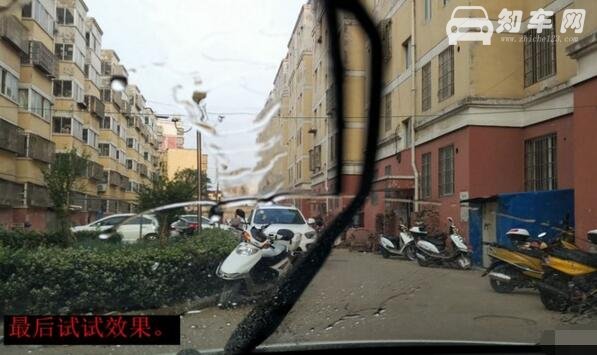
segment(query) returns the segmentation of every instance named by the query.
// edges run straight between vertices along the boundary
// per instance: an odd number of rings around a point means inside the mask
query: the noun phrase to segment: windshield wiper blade
[[[324,231],[314,247],[293,269],[267,297],[263,297],[237,327],[229,339],[224,349],[227,354],[249,353],[269,337],[278,327],[307,287],[327,258],[338,235],[351,223],[353,216],[360,210],[369,194],[374,177],[374,170],[380,119],[381,84],[382,62],[382,47],[379,34],[374,23],[358,0],[332,0],[324,1],[318,0],[326,13],[326,20],[332,34],[338,34],[337,14],[341,10],[352,13],[370,39],[371,51],[370,63],[371,69],[371,84],[369,90],[370,103],[368,110],[367,138],[365,151],[363,171],[358,192],[351,202],[330,224]],[[343,86],[344,70],[341,59],[339,37],[332,35],[330,43],[332,56],[336,106],[336,127],[338,133],[336,163],[338,173],[342,172],[343,143],[345,138],[344,124]],[[336,194],[342,193],[341,179],[337,180]]]

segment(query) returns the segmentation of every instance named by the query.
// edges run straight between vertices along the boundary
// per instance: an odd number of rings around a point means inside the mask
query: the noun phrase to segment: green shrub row
[[[153,308],[172,304],[183,300],[210,295],[219,291],[224,283],[215,275],[217,266],[237,244],[237,240],[231,233],[220,230],[204,230],[199,236],[177,241],[170,241],[165,246],[157,242],[146,242],[131,244],[98,244],[93,247],[79,246],[68,248],[40,246],[34,249],[22,248],[18,249],[0,246],[0,314],[22,313],[35,314],[118,311]]]

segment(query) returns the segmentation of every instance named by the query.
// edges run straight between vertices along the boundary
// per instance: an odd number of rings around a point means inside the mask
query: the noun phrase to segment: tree
[[[56,154],[55,160],[51,163],[47,169],[42,170],[45,182],[51,199],[53,203],[55,212],[58,220],[58,230],[65,236],[68,243],[73,242],[73,237],[70,228],[70,209],[71,193],[75,190],[81,190],[82,186],[79,185],[77,180],[85,175],[87,166],[87,158],[86,154],[79,155],[76,149],[72,148],[71,150],[65,153]]]
[[[177,172],[173,179],[169,179],[163,174],[159,174],[154,177],[150,185],[143,185],[137,197],[137,202],[140,210],[147,210],[174,203],[197,200],[197,182],[195,169],[184,169]],[[182,212],[181,208],[160,211],[161,219],[161,237],[165,236],[168,225]],[[202,197],[206,198],[207,188],[210,181],[206,174],[203,171],[201,177]]]

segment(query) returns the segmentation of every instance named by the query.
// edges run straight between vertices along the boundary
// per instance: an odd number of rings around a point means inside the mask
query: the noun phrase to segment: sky
[[[261,110],[273,85],[273,81],[280,62],[286,53],[288,42],[301,7],[306,0],[137,0],[85,0],[89,8],[88,15],[96,18],[103,31],[102,47],[115,50],[124,66],[129,70],[129,83],[138,85],[148,104],[158,114],[188,114],[181,102],[190,99],[193,91],[198,89],[207,91],[206,107],[211,121],[215,122],[218,136],[204,135],[203,144],[204,149],[211,143],[231,152],[225,157],[221,157],[218,165],[228,165],[230,170],[252,168],[256,162],[255,152],[251,152],[257,132],[242,133],[243,128],[250,128],[257,112]],[[185,134],[185,148],[196,148],[195,129]],[[215,154],[208,161],[210,178],[215,179]],[[217,117],[221,115],[225,116],[220,123]],[[190,122],[185,122],[185,127],[190,129]],[[226,175],[220,169],[220,178]]]

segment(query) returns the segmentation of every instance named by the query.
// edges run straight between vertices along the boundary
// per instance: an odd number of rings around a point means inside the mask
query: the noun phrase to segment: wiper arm
[[[237,327],[229,339],[224,349],[227,354],[248,353],[270,336],[278,327],[307,287],[327,258],[337,237],[351,222],[353,216],[360,210],[369,194],[374,177],[374,171],[380,120],[381,80],[382,66],[381,54],[382,50],[381,41],[375,25],[362,5],[356,0],[319,0],[326,11],[326,18],[331,34],[338,34],[337,15],[340,9],[353,14],[369,38],[371,46],[371,56],[370,61],[371,69],[370,104],[368,110],[367,138],[362,176],[357,194],[351,202],[330,224],[323,232],[313,249],[297,264],[268,297],[263,297]],[[337,35],[332,35],[330,40],[333,65],[333,75],[335,83],[336,116],[336,125],[338,134],[337,145],[337,165],[338,177],[342,171],[343,143],[345,138],[344,134],[343,89],[344,68],[341,60],[339,39]],[[340,178],[338,179],[336,193],[342,193]]]

